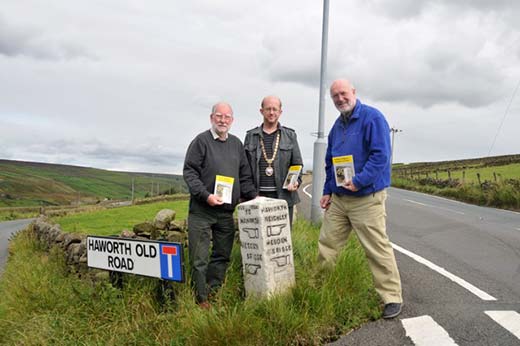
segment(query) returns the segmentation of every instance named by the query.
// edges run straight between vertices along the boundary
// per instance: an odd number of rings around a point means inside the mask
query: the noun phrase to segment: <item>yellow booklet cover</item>
[[[288,186],[297,182],[301,171],[303,166],[301,165],[293,165],[295,166],[290,166],[286,177],[283,185],[283,189],[287,189]]]
[[[332,159],[335,174],[336,186],[344,186],[345,182],[351,180],[355,175],[354,163],[354,159],[352,155],[348,155],[344,156],[334,157]]]
[[[234,179],[233,177],[222,176],[220,175],[216,175],[215,184],[214,194],[219,197],[221,198],[224,203],[231,204],[232,200],[232,194]]]

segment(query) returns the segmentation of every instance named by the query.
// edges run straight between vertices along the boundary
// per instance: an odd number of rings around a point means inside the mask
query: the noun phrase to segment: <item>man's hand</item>
[[[326,211],[329,207],[331,202],[331,196],[329,195],[323,195],[320,200],[320,205],[322,209],[326,209]]]
[[[290,184],[287,186],[287,190],[291,192],[293,192],[297,190],[299,186],[298,182],[293,183],[295,184]]]
[[[224,203],[221,198],[213,194],[210,194],[207,199],[207,203],[211,206],[215,206],[224,204]]]
[[[358,190],[358,188],[353,184],[352,180],[350,180],[346,182],[345,183],[343,186],[344,188],[353,192],[359,191]]]

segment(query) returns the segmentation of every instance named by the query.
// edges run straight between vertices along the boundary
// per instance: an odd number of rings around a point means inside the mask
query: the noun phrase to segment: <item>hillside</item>
[[[508,155],[477,158],[458,160],[431,162],[419,162],[407,164],[401,164],[397,163],[393,165],[393,171],[397,172],[406,170],[420,173],[445,170],[460,170],[472,168],[478,168],[498,166],[504,166],[512,164],[520,163],[520,154]]]
[[[104,199],[127,200],[132,198],[132,179],[134,183],[134,197],[139,198],[152,195],[163,194],[167,192],[178,193],[186,193],[187,189],[180,175],[123,172],[111,171],[93,168],[76,166],[5,160],[0,160],[0,207],[32,206],[49,205],[67,205],[81,203],[95,203]]]

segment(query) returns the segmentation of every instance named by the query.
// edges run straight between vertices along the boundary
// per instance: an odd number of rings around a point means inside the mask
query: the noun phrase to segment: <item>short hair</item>
[[[216,112],[216,108],[220,105],[225,105],[229,107],[231,111],[231,114],[233,114],[233,110],[230,104],[226,102],[219,102],[215,104],[212,107],[211,114],[214,114]]]

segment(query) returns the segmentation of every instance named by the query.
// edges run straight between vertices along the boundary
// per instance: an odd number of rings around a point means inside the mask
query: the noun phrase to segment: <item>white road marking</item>
[[[425,315],[417,317],[405,319],[401,320],[403,326],[406,331],[406,336],[410,337],[415,344],[419,346],[452,346],[457,345],[455,342],[443,328],[433,320],[430,316]]]
[[[514,335],[520,340],[520,314],[515,311],[485,311],[486,314],[495,321]]]
[[[426,259],[393,243],[392,244],[393,248],[398,251],[410,257],[420,263],[425,265],[431,269],[435,271],[453,281],[469,291],[483,300],[489,301],[493,301],[497,300],[497,299],[483,291],[466,281],[440,267]]]
[[[311,184],[306,185],[303,189],[303,192],[310,198],[312,199],[312,195],[308,192],[306,191],[308,187],[309,189],[309,187],[313,185]]]
[[[404,199],[404,200],[409,202],[412,203],[424,206],[427,206],[427,204],[422,203],[415,201],[407,199]]]
[[[435,208],[443,210],[450,212],[456,213],[461,215],[465,215],[465,213],[463,212],[452,210],[451,209],[437,206],[423,203],[412,200],[406,199],[404,199],[405,201],[416,204],[433,208]]]

